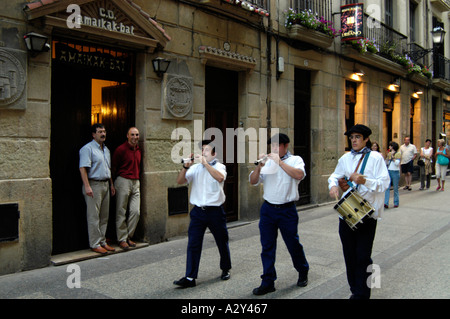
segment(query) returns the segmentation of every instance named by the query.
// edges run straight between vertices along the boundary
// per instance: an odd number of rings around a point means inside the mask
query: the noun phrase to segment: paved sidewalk
[[[177,289],[172,282],[184,276],[187,238],[181,237],[161,243],[126,252],[75,262],[80,270],[81,288],[68,288],[67,283],[73,271],[68,272],[68,264],[2,276],[0,278],[0,298],[52,299],[67,298],[92,299],[98,298],[155,299],[216,299],[220,300],[251,299],[255,300],[280,299],[347,299],[349,294],[341,245],[338,234],[338,217],[331,203],[300,211],[299,233],[310,267],[308,287],[302,288],[296,286],[297,274],[280,235],[278,241],[276,268],[278,276],[275,292],[259,297],[252,295],[252,289],[259,286],[262,269],[260,254],[261,249],[259,238],[258,221],[250,222],[238,227],[230,228],[230,248],[233,267],[230,281],[220,281],[219,256],[212,234],[207,233],[205,237],[197,287],[186,289]],[[381,275],[381,288],[373,288],[372,299],[406,299],[450,298],[450,209],[449,200],[450,188],[443,192],[435,192],[436,183],[433,179],[431,190],[419,191],[419,184],[413,185],[413,191],[400,190],[400,207],[385,210],[382,221],[379,221],[373,251],[373,260],[379,267]]]

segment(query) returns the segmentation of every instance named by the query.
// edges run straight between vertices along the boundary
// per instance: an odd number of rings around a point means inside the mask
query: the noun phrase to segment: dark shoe
[[[385,204],[384,203],[384,208],[387,209],[389,208],[389,206]]]
[[[261,285],[260,287],[256,288],[253,290],[253,294],[258,296],[267,294],[268,293],[274,292],[276,289],[275,290],[274,286],[263,286]]]
[[[132,241],[129,239],[128,240],[128,245],[131,247],[136,247],[136,243]]]
[[[399,206],[398,205],[394,205],[394,208],[398,208]]]
[[[191,280],[189,280],[185,277],[184,277],[177,281],[174,281],[174,284],[182,287],[183,288],[195,287],[196,285],[195,279]]]
[[[308,283],[308,278],[307,274],[305,275],[299,275],[298,281],[297,282],[297,286],[302,287],[306,287]]]
[[[220,280],[226,280],[230,279],[230,274],[229,270],[223,270],[220,278],[222,279]]]
[[[130,246],[128,245],[126,241],[122,241],[119,243],[119,247],[123,249],[124,250],[128,250]]]

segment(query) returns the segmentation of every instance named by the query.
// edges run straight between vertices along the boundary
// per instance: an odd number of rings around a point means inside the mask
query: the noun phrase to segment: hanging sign
[[[363,3],[353,4],[345,5],[341,6],[341,25],[342,33],[341,40],[343,41],[356,40],[364,38],[363,32],[364,20],[364,16]]]

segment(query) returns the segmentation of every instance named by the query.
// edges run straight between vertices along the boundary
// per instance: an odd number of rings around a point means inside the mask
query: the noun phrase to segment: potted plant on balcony
[[[311,30],[315,30],[320,32],[332,38],[339,36],[340,32],[333,27],[333,22],[326,20],[323,16],[319,16],[317,13],[313,13],[311,9],[301,11],[297,12],[291,8],[287,9],[289,10],[285,10],[286,19],[285,22],[285,27],[288,29],[292,29],[293,26],[299,25]]]
[[[370,40],[366,38],[362,38],[364,39],[355,40],[351,41],[351,44],[354,49],[358,50],[361,54],[368,52],[374,53],[378,53],[379,51],[379,47],[376,43],[375,45],[375,40]]]

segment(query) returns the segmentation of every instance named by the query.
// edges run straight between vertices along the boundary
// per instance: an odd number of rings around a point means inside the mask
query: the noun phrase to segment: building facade
[[[86,213],[78,167],[78,151],[91,137],[90,126],[98,121],[106,125],[106,143],[112,152],[125,141],[128,128],[135,125],[140,131],[140,145],[143,151],[143,166],[141,180],[141,217],[136,234],[137,240],[153,244],[186,232],[189,221],[188,187],[175,184],[181,165],[179,159],[196,150],[195,142],[205,137],[213,137],[224,146],[218,155],[227,167],[225,210],[229,221],[258,219],[262,196],[262,188],[250,186],[248,179],[257,153],[265,152],[265,141],[275,130],[288,134],[291,139],[290,150],[304,159],[308,176],[300,184],[298,205],[329,203],[327,180],[339,158],[350,147],[343,133],[351,124],[362,123],[372,128],[373,137],[385,150],[392,139],[400,144],[408,134],[416,146],[422,146],[428,137],[435,141],[450,130],[450,68],[447,62],[450,1],[400,0],[359,1],[359,8],[352,1],[252,0],[243,1],[229,0],[62,0],[14,1],[3,4],[0,22],[0,274],[47,266],[54,255],[88,248]],[[440,26],[447,32],[441,45],[433,44],[431,31]],[[362,39],[349,40],[355,17],[361,22]],[[34,50],[26,46],[44,36],[48,45]],[[153,64],[170,62],[166,71],[155,72]],[[109,223],[107,237],[115,241],[114,223]],[[110,216],[114,217],[114,202],[112,198]]]

